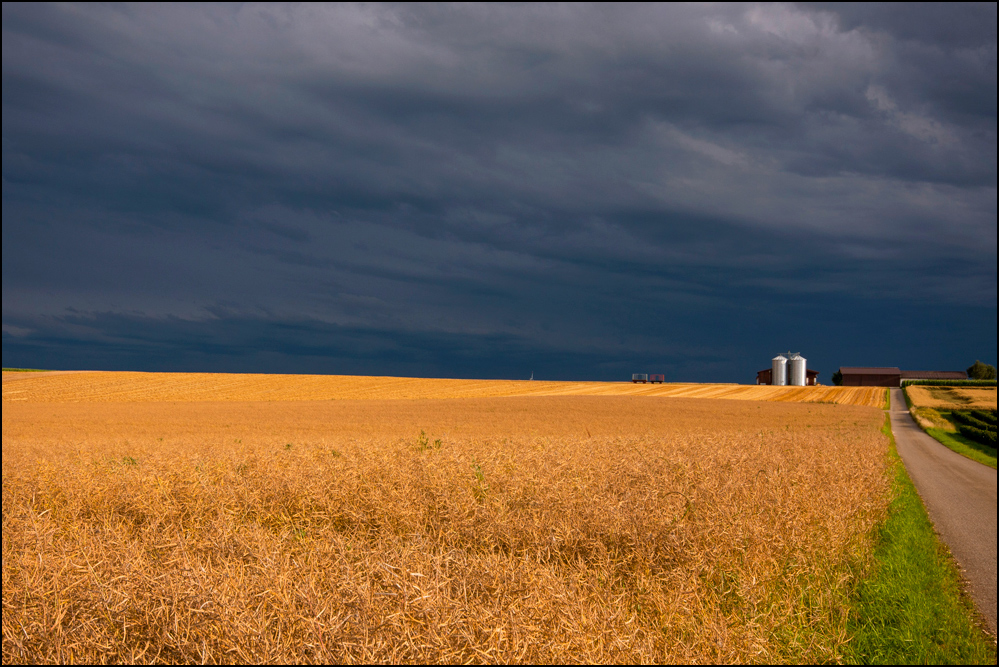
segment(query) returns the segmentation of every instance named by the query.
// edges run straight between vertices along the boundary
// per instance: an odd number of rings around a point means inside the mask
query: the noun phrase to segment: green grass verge
[[[902,387],[902,392],[906,405],[907,409],[911,409],[913,406],[910,397],[909,397],[905,386]]]
[[[2,368],[2,372],[45,372],[45,369],[37,369],[15,368]]]
[[[897,453],[887,414],[884,431],[891,440],[890,463],[894,471],[893,498],[886,521],[879,529],[875,554],[876,568],[872,575],[857,586],[849,626],[852,639],[843,658],[850,664],[996,664],[996,643],[979,625],[973,603],[962,591],[959,571],[949,552],[936,536],[924,507]]]
[[[997,468],[997,450],[973,441],[964,437],[958,433],[952,432],[937,428],[925,429],[926,433],[950,449],[966,457],[995,469]]]

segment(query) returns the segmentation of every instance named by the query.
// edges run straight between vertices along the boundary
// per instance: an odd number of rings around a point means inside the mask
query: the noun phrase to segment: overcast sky
[[[4,367],[267,372],[562,379],[627,379],[632,372],[664,372],[669,380],[750,382],[778,351],[800,351],[825,383],[839,365],[886,365],[912,369],[964,369],[977,358],[995,364],[997,344],[997,4],[957,5],[322,6],[4,5],[2,11],[2,351]]]

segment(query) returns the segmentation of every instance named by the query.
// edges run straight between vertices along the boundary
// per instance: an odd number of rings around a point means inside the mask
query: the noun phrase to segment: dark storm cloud
[[[469,6],[42,6],[3,5],[3,364],[36,365],[31,355],[78,367],[90,353],[111,366],[115,349],[130,367],[348,371],[519,377],[542,365],[562,377],[617,377],[633,364],[662,364],[693,379],[744,379],[780,346],[820,346],[859,356],[879,347],[866,340],[867,316],[881,312],[930,338],[950,326],[937,318],[946,311],[983,323],[953,339],[975,357],[994,349],[996,302],[996,5],[965,6]],[[855,342],[829,341],[830,330]]]

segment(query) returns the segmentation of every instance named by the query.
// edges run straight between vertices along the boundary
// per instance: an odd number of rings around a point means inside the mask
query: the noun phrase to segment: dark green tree
[[[832,374],[831,379],[835,386],[841,386],[843,378],[842,373],[839,369]]]
[[[979,359],[974,364],[967,369],[967,373],[970,379],[981,380],[995,380],[997,376],[996,368],[991,365],[982,363]]]

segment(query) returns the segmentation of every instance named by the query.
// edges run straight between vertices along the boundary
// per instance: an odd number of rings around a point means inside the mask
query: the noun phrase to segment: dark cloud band
[[[510,376],[507,366],[542,356],[556,376],[609,376],[640,359],[662,359],[709,379],[742,379],[749,355],[769,355],[781,323],[805,346],[823,344],[831,322],[816,313],[889,312],[931,337],[952,329],[934,313],[957,311],[976,323],[966,343],[996,338],[996,9],[994,3],[946,8],[818,5],[425,7],[391,6],[159,6],[3,5],[3,283],[4,365],[40,365],[26,357],[31,350],[73,366],[74,355],[121,346],[136,366],[174,368],[158,350],[179,346],[171,359],[252,370],[252,357],[225,350],[266,349],[271,371],[302,357],[299,325],[342,341],[309,354],[328,370],[399,367],[411,374]],[[450,346],[479,361],[467,367],[445,352]],[[856,334],[842,354],[872,348]],[[763,332],[753,340],[739,323],[758,322]],[[240,337],[244,331],[268,330],[265,338]]]

